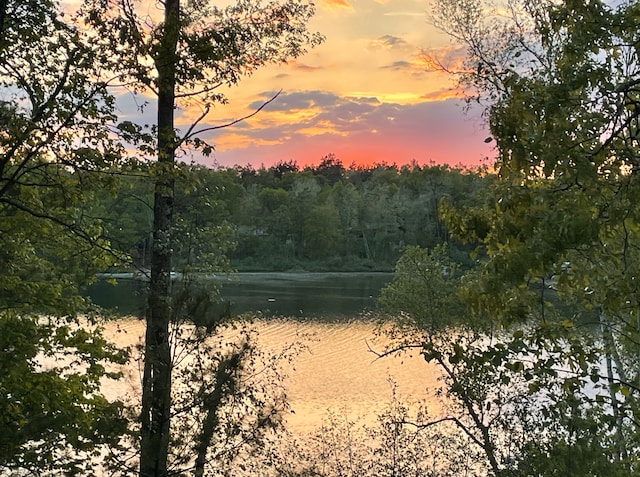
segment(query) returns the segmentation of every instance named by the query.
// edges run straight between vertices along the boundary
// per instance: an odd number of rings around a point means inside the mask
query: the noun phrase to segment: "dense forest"
[[[337,270],[342,271],[391,270],[408,245],[417,245],[429,248],[445,242],[451,242],[450,252],[463,262],[468,263],[468,249],[448,236],[447,229],[438,212],[440,201],[467,206],[480,204],[490,181],[483,170],[466,171],[438,165],[422,166],[416,164],[403,166],[380,164],[369,167],[345,167],[339,159],[329,155],[317,165],[301,169],[293,162],[283,162],[268,168],[239,167],[212,169],[195,165],[184,167],[177,183],[174,269],[180,270],[187,266],[192,270],[204,270],[208,265],[195,259],[204,255],[228,257],[232,269],[243,271]],[[120,181],[112,192],[98,200],[93,214],[103,218],[105,238],[123,253],[133,256],[133,268],[148,268],[152,225],[152,183],[141,165],[139,171],[128,175],[121,171]]]

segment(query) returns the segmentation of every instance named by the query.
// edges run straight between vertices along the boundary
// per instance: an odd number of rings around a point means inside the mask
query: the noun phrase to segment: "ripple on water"
[[[433,366],[424,362],[420,356],[390,356],[379,359],[370,349],[381,350],[388,344],[388,339],[378,335],[376,324],[370,322],[324,323],[280,319],[255,322],[252,326],[258,331],[258,343],[267,353],[277,353],[294,342],[299,342],[306,348],[295,357],[292,363],[283,365],[286,377],[284,382],[292,412],[287,418],[287,428],[294,433],[307,433],[320,426],[329,411],[348,414],[350,418],[359,418],[365,423],[373,423],[377,415],[392,398],[391,378],[395,384],[397,397],[408,402],[427,400],[435,412],[438,407],[426,389],[436,389],[438,374]],[[123,319],[109,324],[106,329],[107,335],[120,345],[126,346],[140,343],[144,334],[144,322],[136,319]],[[140,388],[140,371],[134,362],[126,372],[125,380],[121,383],[107,385],[105,391],[110,398],[124,393],[136,394]]]

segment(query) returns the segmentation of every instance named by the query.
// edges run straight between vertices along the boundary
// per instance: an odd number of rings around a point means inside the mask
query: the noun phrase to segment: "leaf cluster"
[[[556,456],[558,468],[570,475],[633,474],[638,432],[634,417],[637,413],[637,362],[635,350],[638,344],[637,307],[637,207],[637,120],[638,32],[630,25],[638,10],[635,1],[612,5],[605,2],[512,2],[507,2],[507,15],[484,18],[477,12],[490,11],[489,1],[459,6],[470,11],[471,27],[465,27],[457,16],[449,24],[443,16],[437,17],[466,51],[467,70],[460,77],[464,85],[489,101],[486,113],[495,143],[497,176],[486,206],[466,209],[444,208],[445,219],[454,235],[481,243],[476,254],[483,259],[480,272],[463,293],[475,313],[484,313],[508,330],[525,325],[536,331],[534,343],[570,374],[559,374],[562,389],[573,393],[558,399],[547,425],[562,439],[543,446],[524,446],[539,456]],[[592,468],[563,463],[571,448],[580,456],[592,451]],[[593,344],[569,339],[567,332],[582,327],[591,330]],[[509,32],[502,40],[486,29],[498,22],[497,32]],[[493,39],[480,38],[479,32],[487,32]],[[552,463],[539,472],[551,473]],[[452,2],[439,2],[452,9]],[[596,434],[598,426],[607,430]]]
[[[100,456],[105,445],[116,445],[128,424],[123,414],[123,403],[109,401],[99,392],[103,378],[117,379],[119,374],[107,370],[107,365],[122,365],[127,359],[127,351],[116,349],[103,338],[99,329],[90,329],[88,324],[69,319],[63,325],[55,320],[3,311],[0,317],[0,420],[4,431],[0,437],[0,469],[17,472],[61,471],[68,475],[76,475],[88,471],[99,462],[96,458]]]

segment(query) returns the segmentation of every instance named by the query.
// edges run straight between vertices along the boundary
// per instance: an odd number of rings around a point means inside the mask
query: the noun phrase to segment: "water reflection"
[[[298,435],[309,433],[318,428],[326,417],[328,411],[346,413],[351,420],[374,425],[378,413],[392,400],[392,382],[396,383],[396,396],[406,402],[429,399],[437,385],[437,372],[435,366],[428,364],[418,355],[406,355],[377,358],[370,348],[381,351],[389,342],[387,337],[379,334],[379,325],[370,321],[329,322],[305,321],[286,319],[271,319],[257,322],[253,325],[258,333],[258,344],[264,350],[272,354],[279,353],[293,342],[301,342],[306,348],[290,363],[284,363],[285,385],[292,412],[286,416],[287,428]],[[136,319],[126,319],[108,323],[107,334],[121,345],[132,345],[141,341],[144,331],[144,322]],[[141,372],[132,364],[124,381],[113,385],[105,391],[111,397],[139,392]],[[436,401],[432,399],[431,411],[436,411]]]
[[[376,309],[379,292],[392,278],[391,273],[241,273],[223,277],[208,278],[205,283],[210,283],[212,287],[220,287],[221,298],[230,301],[232,314],[241,314],[251,312],[258,312],[265,316],[284,316],[327,320],[360,315],[363,311]],[[142,316],[145,306],[147,282],[125,278],[119,278],[115,284],[103,279],[86,289],[87,294],[96,304],[124,315]]]

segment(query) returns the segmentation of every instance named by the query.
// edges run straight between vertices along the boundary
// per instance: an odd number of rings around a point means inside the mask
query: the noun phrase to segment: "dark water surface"
[[[376,310],[379,292],[392,278],[392,273],[357,273],[240,273],[222,277],[205,277],[205,283],[211,283],[212,287],[219,286],[221,298],[230,302],[232,314],[240,314],[250,312],[259,312],[265,316],[283,316],[305,318],[321,318],[327,320],[358,316],[369,310]],[[124,315],[142,315],[145,306],[147,282],[122,274],[116,281],[115,285],[105,279],[101,279],[87,289],[87,294],[96,304]]]

